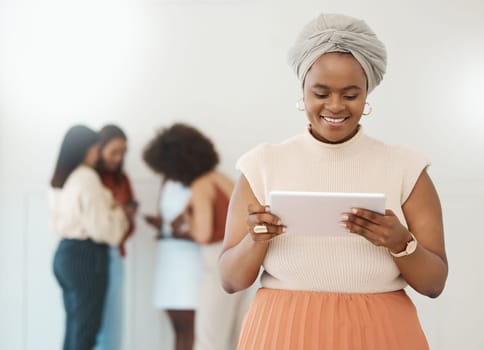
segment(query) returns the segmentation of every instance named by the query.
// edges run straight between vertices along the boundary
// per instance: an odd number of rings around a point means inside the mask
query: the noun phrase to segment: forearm
[[[440,295],[444,288],[448,272],[448,267],[446,262],[441,257],[419,244],[416,250],[413,254],[405,257],[395,258],[394,259],[401,272],[403,277],[411,287],[421,294],[434,298],[438,297]]]
[[[255,242],[248,233],[238,244],[222,253],[219,259],[219,269],[223,287],[228,293],[232,293],[243,290],[251,286],[254,282],[259,274],[260,268],[263,262],[268,246],[269,242]]]

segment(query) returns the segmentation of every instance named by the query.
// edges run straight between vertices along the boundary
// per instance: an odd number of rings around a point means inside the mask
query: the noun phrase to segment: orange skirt
[[[419,322],[414,304],[403,290],[394,292],[374,294],[349,294],[318,292],[279,290],[262,288],[258,291],[244,320],[237,350],[428,350],[429,347]]]

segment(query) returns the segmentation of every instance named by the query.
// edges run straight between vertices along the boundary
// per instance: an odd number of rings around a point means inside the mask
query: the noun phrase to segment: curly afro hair
[[[154,171],[162,175],[167,179],[180,182],[189,187],[193,181],[199,177],[215,169],[219,162],[219,157],[211,140],[195,128],[185,124],[177,123],[169,127],[165,128],[159,131],[154,139],[149,142],[143,153],[143,158],[147,165]]]

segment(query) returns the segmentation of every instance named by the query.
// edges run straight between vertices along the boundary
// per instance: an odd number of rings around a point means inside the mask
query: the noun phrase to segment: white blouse
[[[111,192],[104,187],[99,176],[95,170],[85,165],[81,165],[73,171],[61,189],[50,189],[50,224],[53,231],[61,238],[78,239],[91,239],[98,243],[106,243],[110,245],[118,245],[129,228],[129,223],[122,208],[115,206]]]

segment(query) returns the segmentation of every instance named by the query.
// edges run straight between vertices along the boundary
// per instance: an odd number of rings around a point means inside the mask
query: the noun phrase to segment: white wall
[[[369,99],[374,108],[373,116],[364,122],[369,133],[387,141],[412,145],[429,154],[433,160],[431,173],[441,194],[445,215],[450,272],[447,289],[439,299],[414,298],[433,349],[452,350],[459,348],[475,350],[484,348],[484,305],[480,291],[484,288],[484,233],[480,221],[484,208],[484,113],[480,103],[484,90],[484,3],[478,0],[444,1],[409,0],[397,3],[381,0],[349,0],[344,2],[305,0],[283,2],[274,0],[127,0],[123,1],[87,0],[81,2],[69,0],[0,0],[0,311],[0,349],[59,349],[63,318],[59,290],[50,271],[55,242],[47,229],[45,190],[63,133],[72,123],[83,122],[97,128],[107,122],[116,122],[126,129],[131,141],[126,167],[133,178],[144,212],[154,209],[158,181],[141,162],[141,149],[156,128],[176,120],[183,120],[199,126],[216,140],[223,157],[222,168],[234,176],[233,165],[238,155],[259,142],[281,140],[305,128],[305,118],[293,108],[299,96],[298,84],[285,62],[286,52],[302,25],[321,11],[346,13],[365,18],[387,45],[389,53],[389,69],[383,83]],[[171,334],[165,319],[152,309],[150,301],[153,249],[152,232],[140,223],[137,234],[131,243],[128,261],[128,285],[126,349],[158,349],[171,343]]]

